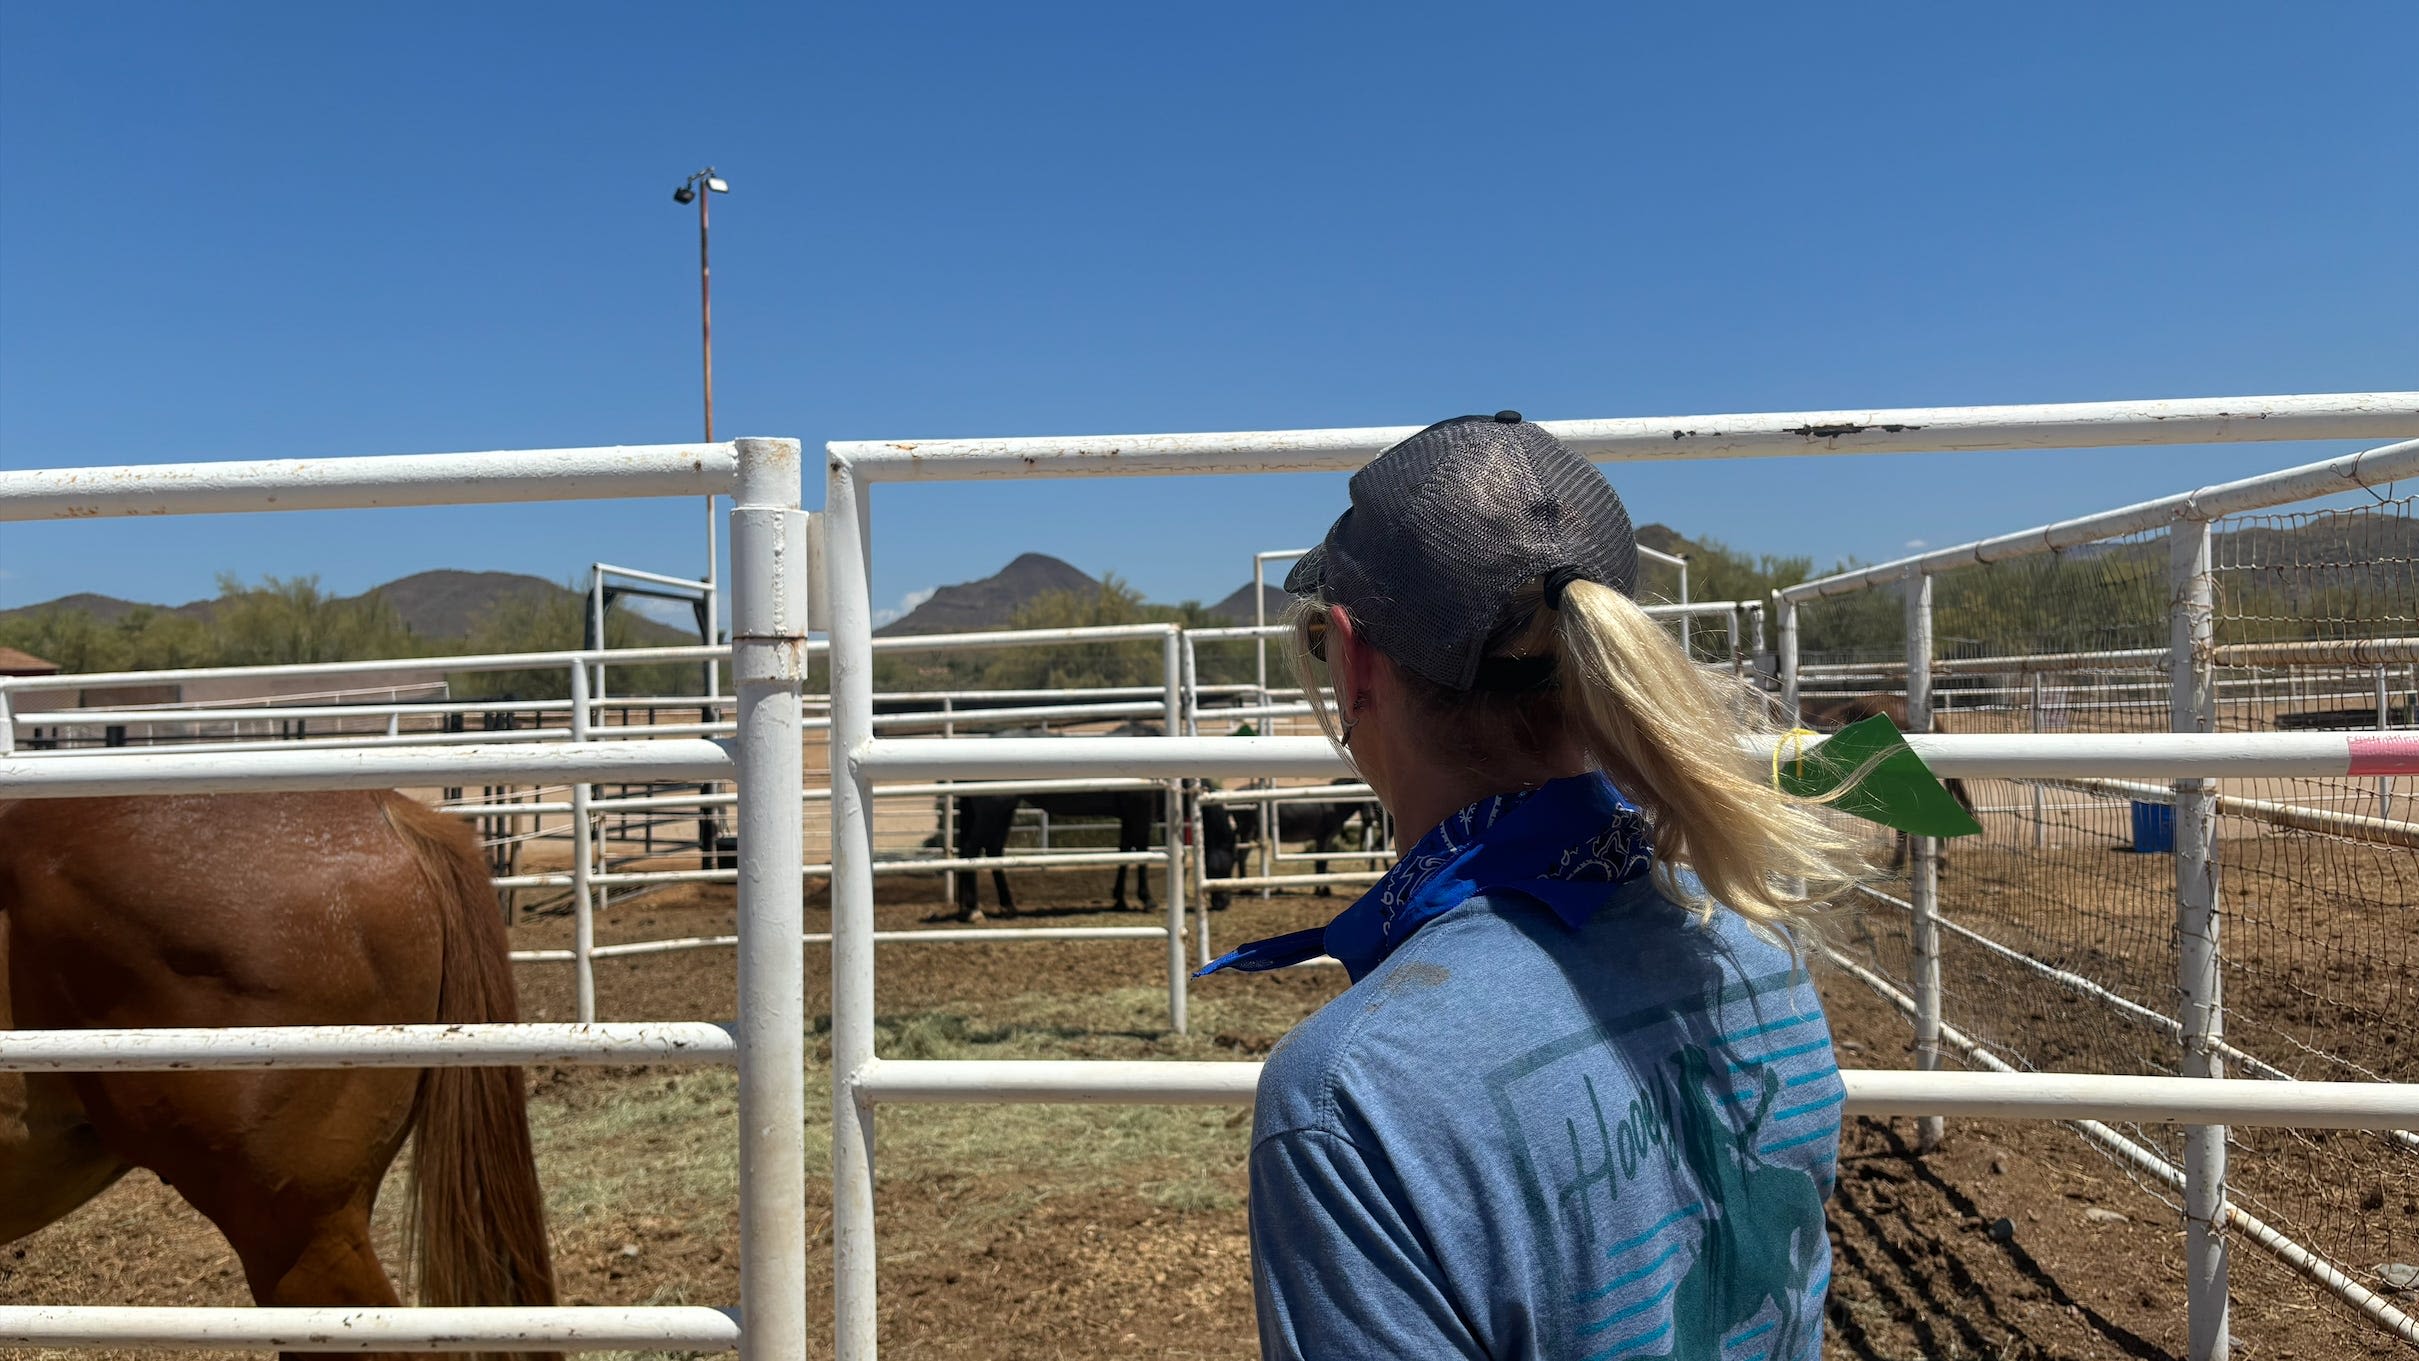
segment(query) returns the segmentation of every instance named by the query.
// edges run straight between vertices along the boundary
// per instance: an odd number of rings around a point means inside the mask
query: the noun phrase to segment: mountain
[[[573,596],[568,588],[535,576],[514,573],[433,570],[373,587],[362,595],[383,597],[416,635],[433,641],[466,637],[487,612],[509,601]],[[207,620],[219,606],[214,598],[173,607],[155,606],[92,593],[78,593],[49,601],[0,611],[0,621],[55,610],[86,613],[106,625],[137,609],[158,609]],[[688,644],[697,641],[692,630],[671,627],[643,617],[634,617],[632,644],[644,646]]]
[[[1017,557],[999,572],[981,580],[941,587],[906,615],[875,631],[880,636],[986,631],[1006,628],[1017,609],[1039,596],[1062,591],[1096,591],[1100,583],[1072,565],[1049,555],[1027,552]]]
[[[507,603],[547,600],[568,593],[564,586],[527,574],[440,569],[419,573],[372,588],[363,595],[384,598],[414,633],[427,638],[465,637],[488,612]],[[649,646],[658,643],[657,630],[662,630],[664,644],[696,641],[693,634],[641,620],[640,630]]]
[[[1254,616],[1251,585],[1246,583],[1206,610],[1209,615],[1230,624],[1248,626],[1257,622]],[[1293,604],[1293,598],[1276,585],[1263,586],[1266,619],[1272,623],[1280,621]]]
[[[211,601],[198,601],[175,607],[157,606],[94,593],[80,592],[45,602],[0,610],[0,620],[30,616],[54,610],[90,614],[98,623],[109,624],[136,610],[155,609],[196,616],[206,616]]]

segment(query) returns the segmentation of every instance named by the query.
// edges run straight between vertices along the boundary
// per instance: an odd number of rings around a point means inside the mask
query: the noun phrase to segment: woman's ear
[[[1354,718],[1366,697],[1372,693],[1379,663],[1377,655],[1358,635],[1357,626],[1342,606],[1331,606],[1329,612],[1329,660],[1338,711],[1347,722]]]

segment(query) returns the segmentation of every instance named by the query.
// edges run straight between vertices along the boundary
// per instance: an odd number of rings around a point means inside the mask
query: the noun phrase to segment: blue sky
[[[668,193],[709,161],[735,186],[714,204],[718,431],[827,439],[1413,423],[1510,405],[1539,418],[2419,387],[2419,125],[2407,103],[2419,11],[2409,6],[1214,5],[68,5],[0,4],[0,467],[635,443],[697,435],[694,220]],[[593,559],[693,571],[702,551],[694,501],[0,527],[0,607],[83,589],[171,602],[208,594],[214,574],[314,573],[343,591],[433,566],[579,575]],[[1635,515],[1756,550],[1876,559],[2314,458],[2346,445],[1618,467]],[[986,574],[1026,548],[1123,574],[1155,598],[1216,597],[1247,578],[1251,550],[1310,542],[1343,503],[1340,477],[887,488],[876,500],[879,599]]]

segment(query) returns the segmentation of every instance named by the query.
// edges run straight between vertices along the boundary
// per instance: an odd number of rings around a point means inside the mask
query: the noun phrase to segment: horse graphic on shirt
[[[1681,1075],[1675,1137],[1680,1157],[1695,1175],[1706,1210],[1695,1255],[1671,1297],[1671,1348],[1662,1354],[1678,1361],[1720,1361],[1725,1339],[1770,1308],[1775,1310],[1774,1339],[1764,1354],[1774,1361],[1796,1361],[1803,1342],[1802,1298],[1817,1266],[1825,1232],[1822,1200],[1813,1178],[1801,1170],[1766,1162],[1756,1152],[1756,1143],[1780,1089],[1779,1075],[1765,1067],[1754,1114],[1734,1131],[1715,1085],[1729,1086],[1728,1064],[1719,1071],[1701,1047],[1685,1046],[1674,1056]]]

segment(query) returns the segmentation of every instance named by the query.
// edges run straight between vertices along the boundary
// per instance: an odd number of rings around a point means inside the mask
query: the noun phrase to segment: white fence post
[[[600,566],[592,564],[590,595],[591,627],[593,631],[593,646],[600,655],[596,659],[591,684],[591,696],[600,703],[607,695],[606,663],[601,655],[607,646],[606,633],[608,611],[605,602],[605,587],[604,574]]]
[[[831,1030],[834,1322],[835,1361],[871,1361],[877,1339],[874,1228],[873,1107],[857,1084],[874,1059],[873,964],[872,787],[858,760],[872,736],[872,648],[869,587],[868,486],[844,458],[828,458],[824,565],[830,601],[832,941]]]
[[[2375,671],[2375,696],[2377,727],[2380,732],[2390,730],[2391,708],[2387,668],[2381,665]],[[2390,819],[2393,793],[2393,776],[2380,776],[2377,780],[2378,814],[2379,819]]]
[[[1932,837],[1909,836],[1913,982],[1918,1011],[1916,1018],[1917,1067],[1924,1071],[1937,1070],[1940,1064],[1941,990],[1940,937],[1938,927],[1938,841]],[[1930,663],[1932,650],[1932,577],[1919,570],[1904,581],[1906,636],[1906,707],[1909,731],[1925,734],[1931,727]],[[1918,1146],[1925,1151],[1938,1147],[1944,1135],[1944,1119],[1927,1115],[1920,1120]]]
[[[742,1355],[745,1361],[788,1361],[806,1354],[806,1228],[804,1220],[805,1024],[803,931],[803,688],[807,667],[808,556],[800,483],[801,445],[791,440],[742,439],[732,517],[732,651],[736,730],[733,747],[738,789],[738,921]]]
[[[1186,876],[1191,895],[1190,904],[1194,919],[1198,958],[1205,965],[1209,959],[1208,888],[1206,878],[1207,850],[1199,797],[1202,782],[1192,782],[1195,786],[1187,803],[1189,857]],[[1197,644],[1190,631],[1179,633],[1181,656],[1184,724],[1183,731],[1187,737],[1199,736],[1198,720],[1200,701],[1198,671]]]
[[[593,787],[583,779],[572,786],[573,880],[574,938],[573,949],[577,1021],[584,1024],[596,1021],[593,967],[594,931],[594,891],[592,882],[595,855],[594,820],[590,807]],[[588,740],[591,708],[591,677],[584,659],[571,664],[571,741],[582,744]]]
[[[1269,705],[1268,679],[1267,639],[1263,631],[1254,636],[1256,703],[1264,709]],[[1254,630],[1264,630],[1267,626],[1266,612],[1265,557],[1255,553],[1253,580]],[[1256,731],[1266,732],[1267,719],[1264,714]]]
[[[1778,657],[1777,668],[1783,708],[1793,725],[1800,717],[1799,672],[1799,606],[1797,601],[1776,592],[1778,619]]]
[[[1188,1033],[1188,972],[1185,934],[1184,815],[1181,781],[1170,778],[1165,784],[1163,800],[1164,812],[1165,879],[1171,1028],[1178,1036]],[[1163,638],[1164,732],[1168,738],[1181,738],[1184,729],[1181,644],[1179,631],[1173,628]],[[1137,866],[1137,877],[1148,874],[1148,866]]]
[[[2213,850],[2217,831],[2215,784],[2201,778],[2174,781],[2174,845],[2182,1076],[2206,1078],[2224,1077],[2220,921]],[[2226,1237],[2226,1128],[2220,1124],[2185,1128],[2185,1227],[2190,1361],[2224,1361],[2229,1352],[2229,1263]],[[2169,530],[2171,594],[2171,730],[2178,732],[2214,732],[2215,718],[2212,529],[2208,520],[2179,520]]]

